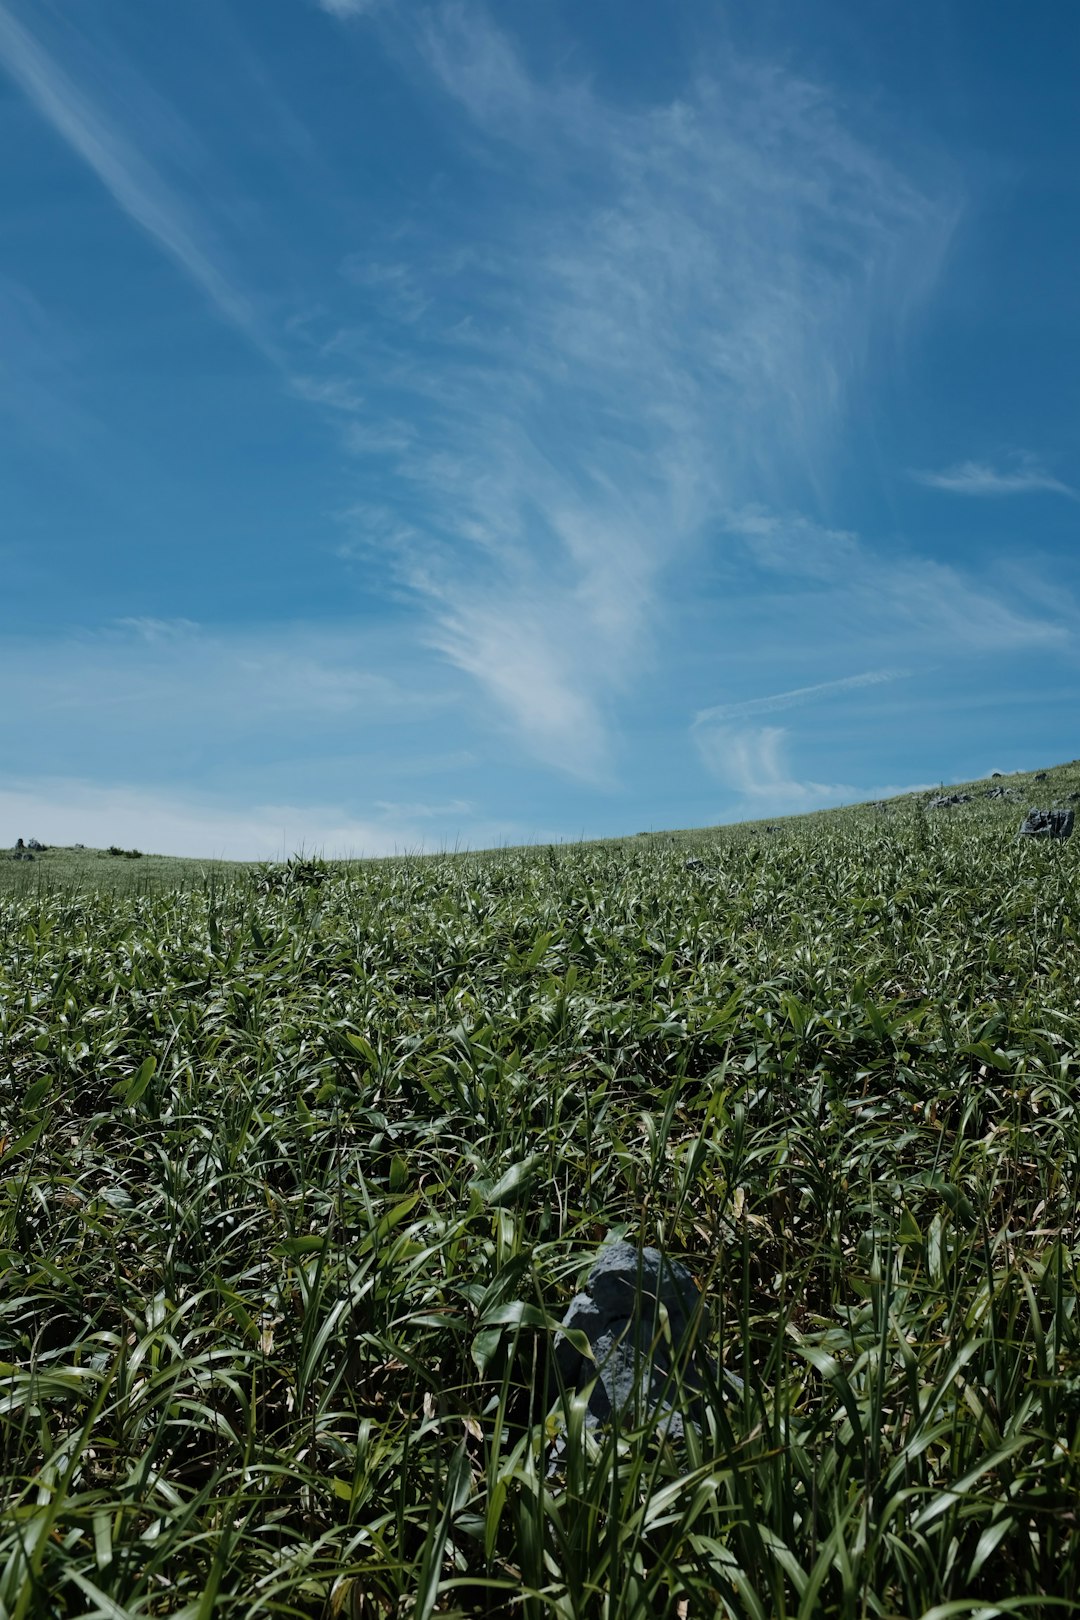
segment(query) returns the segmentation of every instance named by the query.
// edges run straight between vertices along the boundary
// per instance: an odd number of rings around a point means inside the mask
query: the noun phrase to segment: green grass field
[[[6,1503],[0,1526],[0,1616],[411,1616],[946,1617],[1080,1613],[1080,845],[1016,839],[1022,811],[1080,791],[1080,764],[1006,782],[1022,796],[928,813],[920,796],[778,823],[563,847],[399,859],[290,872],[58,851],[0,867],[0,1421]],[[704,1292],[700,1342],[744,1383],[709,1385],[701,1428],[679,1447],[636,1429],[586,1431],[580,1399],[545,1399],[542,1372],[554,1328],[601,1241],[613,1231],[685,1260]]]

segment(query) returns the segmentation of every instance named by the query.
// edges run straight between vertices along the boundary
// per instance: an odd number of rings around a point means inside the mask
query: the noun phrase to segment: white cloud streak
[[[826,784],[795,779],[790,773],[786,757],[787,731],[780,727],[743,728],[713,727],[696,733],[696,742],[704,764],[714,778],[737,797],[739,812],[751,816],[773,814],[793,814],[862,797],[855,788],[845,784]]]
[[[514,719],[534,752],[544,761],[600,786],[605,784],[611,771],[607,743],[593,700],[575,684],[575,666],[580,670],[581,660],[570,638],[560,644],[557,631],[559,604],[555,601],[527,603],[504,599],[484,605],[475,601],[463,602],[442,616],[432,632],[432,644],[464,672],[477,678]]]
[[[974,460],[965,461],[940,471],[917,470],[911,473],[912,478],[927,487],[953,494],[990,498],[1029,493],[1053,493],[1080,500],[1080,494],[1070,486],[1046,471],[1034,457],[1022,456],[1006,468],[997,468],[988,463]]]
[[[858,674],[741,702],[717,705],[698,712],[693,723],[695,727],[768,713],[779,712],[843,693],[893,682],[907,677],[910,671],[885,669]]]
[[[319,9],[340,20],[344,20],[371,14],[384,0],[316,0]]]
[[[778,514],[756,503],[723,515],[723,529],[743,540],[758,566],[775,572],[828,581],[865,566],[865,550],[854,532],[826,527],[800,514]]]
[[[787,757],[789,734],[783,727],[748,727],[712,726],[694,732],[698,753],[710,775],[734,796],[728,808],[729,817],[755,819],[767,816],[802,814],[813,810],[873,799],[882,799],[917,790],[926,784],[889,785],[870,788],[843,783],[826,783],[794,777]]]
[[[1067,592],[1059,592],[1056,601],[1048,599],[1037,580],[1030,585],[1017,578],[1006,597],[961,569],[911,553],[883,552],[865,544],[853,532],[828,529],[798,514],[792,517],[755,507],[725,520],[726,532],[738,537],[759,569],[802,588],[797,598],[800,620],[810,625],[811,638],[806,654],[819,658],[822,645],[842,640],[850,645],[870,638],[878,649],[906,659],[916,650],[927,657],[988,650],[1002,651],[1063,644],[1076,630],[1076,606]]]
[[[872,646],[880,654],[937,661],[967,654],[1037,648],[1049,651],[1066,645],[1075,631],[1075,607],[1066,596],[1054,611],[1043,601],[1028,602],[1018,587],[1008,603],[961,570],[916,556],[885,556],[870,550],[852,533],[825,529],[798,515],[791,519],[757,507],[729,518],[728,531],[740,538],[761,570],[801,584],[786,603],[766,592],[772,633],[784,642],[789,659],[818,663],[823,645]],[[915,678],[912,667],[878,669],[700,710],[690,725],[690,739],[708,773],[732,795],[731,815],[794,814],[828,805],[887,797],[912,789],[802,780],[791,771],[787,760],[789,733],[782,727],[741,724],[757,717],[858,693],[873,701],[876,691],[898,680]]]
[[[212,248],[184,203],[128,137],[115,125],[6,6],[0,3],[0,63],[45,120],[83,163],[93,172],[121,210],[148,235],[209,300],[222,317],[270,357],[274,354],[260,328],[252,305],[223,266],[219,252]]]

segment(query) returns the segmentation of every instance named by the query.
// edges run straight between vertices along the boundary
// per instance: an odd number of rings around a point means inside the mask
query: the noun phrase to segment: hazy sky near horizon
[[[569,839],[789,813],[1078,755],[1077,539],[1080,522],[1080,20],[1068,7],[702,4],[695,0],[474,4],[467,0],[187,0],[183,7],[115,0],[0,0],[0,682],[0,846],[22,837],[243,857],[319,848],[330,854]]]

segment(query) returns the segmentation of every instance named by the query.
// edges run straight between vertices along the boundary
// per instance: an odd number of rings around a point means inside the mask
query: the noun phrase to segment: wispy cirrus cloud
[[[470,801],[462,799],[453,799],[445,802],[433,803],[422,801],[401,802],[380,800],[376,802],[375,807],[383,816],[412,821],[451,817],[472,816],[476,809]]]
[[[964,570],[913,554],[885,554],[866,545],[853,533],[816,525],[801,514],[787,515],[757,507],[728,516],[728,532],[739,539],[765,578],[784,579],[782,595],[769,580],[763,594],[763,631],[783,645],[789,662],[820,668],[823,647],[866,652],[897,659],[892,665],[769,693],[737,698],[697,711],[690,724],[688,737],[710,776],[733,795],[731,815],[781,814],[870,798],[887,797],[910,789],[803,779],[789,767],[791,735],[785,727],[747,724],[760,717],[818,703],[857,699],[864,709],[895,681],[915,679],[917,664],[924,674],[989,651],[1001,654],[1024,649],[1046,653],[1066,647],[1077,631],[1077,609],[1066,591],[1055,601],[1016,578],[1007,596]],[[741,603],[744,618],[756,599],[751,595]]]
[[[861,673],[740,702],[716,705],[697,712],[693,723],[695,727],[749,717],[760,714],[779,712],[840,694],[889,683],[906,678],[910,672],[902,669],[886,669]]]
[[[1076,605],[1064,588],[1053,597],[1037,579],[1012,578],[1007,593],[962,568],[930,559],[912,550],[874,548],[851,531],[840,531],[816,523],[802,514],[777,513],[758,506],[726,516],[725,530],[741,542],[747,555],[764,574],[813,590],[810,598],[797,588],[787,608],[811,624],[810,646],[819,657],[821,645],[871,641],[876,648],[905,663],[914,652],[926,658],[993,649],[1001,651],[1063,644],[1077,629]],[[778,619],[785,603],[775,602],[774,614]]]
[[[702,761],[712,778],[732,795],[727,811],[729,819],[796,814],[871,799],[885,799],[926,787],[925,783],[893,784],[868,787],[839,782],[827,783],[795,776],[790,763],[790,732],[784,727],[707,726],[695,731],[695,742]]]
[[[319,9],[341,20],[368,15],[386,2],[385,0],[314,0]]]
[[[491,188],[470,201],[477,219],[472,246],[452,252],[433,218],[428,234],[412,231],[407,272],[390,274],[380,245],[349,257],[344,273],[358,295],[384,299],[377,342],[363,323],[337,328],[325,358],[355,365],[362,392],[375,375],[389,381],[396,414],[414,425],[414,443],[384,445],[394,477],[409,489],[409,536],[391,563],[429,619],[431,641],[471,677],[528,750],[576,775],[610,781],[616,768],[610,712],[656,660],[672,572],[728,511],[779,491],[799,495],[815,486],[864,364],[870,335],[895,305],[894,290],[930,285],[950,235],[956,200],[939,180],[903,171],[845,122],[826,90],[767,63],[718,52],[675,99],[633,106],[607,98],[591,83],[535,74],[511,34],[476,7],[449,3],[427,9],[401,56],[443,91],[457,138]]]
[[[794,778],[787,757],[788,732],[783,727],[712,727],[696,731],[695,738],[700,756],[711,776],[735,797],[737,813],[753,816],[764,814],[792,814],[851,801],[866,796],[848,784],[829,784]]]
[[[135,143],[4,4],[0,3],[0,67],[16,82],[41,115],[82,162],[89,167],[125,214],[160,247],[190,281],[197,285],[224,318],[262,348],[269,348],[250,301],[225,266],[223,257],[180,196],[144,156]]]
[[[915,470],[911,475],[913,479],[927,487],[953,494],[990,498],[1029,493],[1053,493],[1080,500],[1080,493],[1047,471],[1035,456],[1019,455],[1003,466],[995,466],[987,462],[974,460],[964,461],[939,471]]]
[[[430,630],[430,643],[466,674],[475,677],[519,727],[532,751],[548,763],[597,785],[606,784],[611,768],[607,738],[591,692],[580,680],[583,658],[573,639],[573,625],[560,636],[560,602],[538,594],[527,600],[496,597],[485,603],[474,598],[445,610]]]
[[[878,669],[737,702],[715,705],[696,713],[689,732],[698,755],[710,776],[734,797],[728,814],[749,816],[791,814],[872,797],[887,796],[903,790],[896,788],[872,789],[839,782],[827,783],[798,777],[791,768],[789,757],[790,731],[784,726],[745,724],[758,717],[855,694],[909,677],[912,672],[902,669]]]
[[[296,395],[307,403],[349,416],[364,410],[365,402],[353,383],[346,379],[332,376],[314,377],[298,373],[290,378],[291,386]]]
[[[776,512],[758,502],[724,513],[722,521],[725,533],[740,538],[758,566],[777,573],[792,573],[798,576],[830,580],[863,567],[865,560],[865,549],[855,533],[821,524],[799,512]]]
[[[199,632],[199,625],[194,621],[183,617],[167,619],[146,615],[121,617],[116,622],[117,628],[129,632],[146,643],[154,644],[187,641]]]

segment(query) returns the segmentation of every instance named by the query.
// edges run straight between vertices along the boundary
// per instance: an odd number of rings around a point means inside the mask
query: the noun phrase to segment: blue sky
[[[0,845],[25,837],[254,858],[302,847],[354,853],[581,838],[788,813],[1077,755],[1077,538],[1080,517],[1079,26],[1066,7],[702,5],[695,0],[480,5],[461,0],[191,0],[174,7],[117,0],[0,0],[0,682]]]

